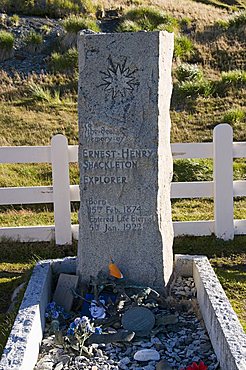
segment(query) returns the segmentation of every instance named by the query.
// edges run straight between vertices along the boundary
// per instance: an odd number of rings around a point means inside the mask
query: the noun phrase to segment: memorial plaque
[[[88,281],[91,275],[95,275],[101,270],[107,270],[111,256],[119,267],[125,277],[153,287],[162,287],[168,282],[173,266],[173,256],[172,251],[173,233],[171,216],[170,187],[172,176],[172,159],[170,143],[170,123],[169,110],[172,87],[171,72],[173,45],[173,35],[166,32],[140,32],[138,33],[91,34],[80,33],[78,37],[79,63],[79,92],[78,96],[79,118],[79,146],[80,192],[81,199],[79,217],[80,228],[79,233],[77,272],[84,281]]]
[[[71,290],[72,289],[76,290],[78,282],[79,277],[74,275],[67,274],[61,273],[59,276],[58,282],[56,288],[53,298],[54,301],[59,305],[60,305],[68,312],[70,311],[73,303],[73,299],[74,297]]]

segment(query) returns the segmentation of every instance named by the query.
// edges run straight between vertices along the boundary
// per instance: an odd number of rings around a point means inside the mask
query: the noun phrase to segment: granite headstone
[[[71,289],[76,290],[78,282],[79,277],[75,275],[60,273],[56,288],[54,293],[53,300],[59,305],[60,305],[68,312],[70,311],[73,303],[74,296]]]
[[[78,37],[79,63],[79,92],[78,96],[79,118],[79,155],[81,204],[79,215],[79,235],[77,272],[84,282],[88,282],[90,275],[95,276],[101,270],[106,270],[112,257],[126,278],[153,287],[163,287],[169,280],[173,267],[173,255],[172,251],[173,233],[171,216],[170,187],[172,176],[172,159],[170,143],[170,120],[169,111],[172,88],[171,71],[173,48],[173,34],[165,32],[149,32],[102,34],[85,34],[81,32]]]

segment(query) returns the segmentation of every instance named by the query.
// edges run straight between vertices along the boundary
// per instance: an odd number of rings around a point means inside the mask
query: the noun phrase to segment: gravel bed
[[[178,277],[171,290],[171,293],[167,300],[170,303],[165,308],[150,304],[148,307],[156,317],[161,314],[164,319],[164,325],[160,331],[156,325],[146,337],[134,337],[131,342],[100,344],[93,344],[87,347],[92,356],[79,356],[77,352],[70,347],[66,348],[56,342],[55,335],[50,335],[48,328],[46,328],[40,351],[39,358],[34,370],[78,370],[82,369],[95,370],[140,369],[147,370],[179,370],[186,367],[194,362],[198,363],[202,361],[208,366],[208,370],[215,370],[220,367],[212,347],[201,317],[195,296],[196,296],[196,291],[193,278],[184,278]]]

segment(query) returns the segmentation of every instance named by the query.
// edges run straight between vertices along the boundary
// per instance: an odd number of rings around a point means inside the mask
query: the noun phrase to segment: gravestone
[[[78,37],[79,63],[79,92],[78,96],[79,118],[79,155],[81,204],[79,214],[79,237],[77,271],[83,282],[88,282],[90,275],[95,276],[101,270],[106,270],[112,257],[126,278],[153,287],[163,287],[169,280],[173,267],[173,255],[172,251],[173,233],[171,216],[170,187],[172,176],[172,158],[170,144],[170,123],[169,110],[172,87],[171,72],[173,45],[173,35],[166,32],[150,32],[103,34],[85,34],[81,32]]]
[[[54,293],[53,300],[59,305],[60,305],[68,312],[71,310],[73,302],[74,296],[71,289],[76,290],[78,282],[79,277],[74,275],[67,274],[61,273],[59,277],[55,292]]]

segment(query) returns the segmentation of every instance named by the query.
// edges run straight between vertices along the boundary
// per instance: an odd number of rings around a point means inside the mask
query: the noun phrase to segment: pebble
[[[164,327],[165,329],[154,335],[152,333],[148,338],[136,337],[129,343],[122,345],[112,343],[104,345],[91,345],[91,350],[94,356],[90,358],[75,356],[74,353],[67,353],[64,349],[55,347],[54,344],[55,337],[46,331],[45,337],[42,342],[38,363],[36,365],[35,370],[60,370],[55,368],[62,362],[64,367],[61,370],[164,370],[178,370],[186,367],[194,362],[204,361],[209,370],[215,370],[217,365],[217,359],[212,347],[206,331],[203,325],[194,313],[185,311],[178,312],[173,308],[161,309],[161,313],[155,307],[152,312],[168,318],[173,317],[178,317],[178,320],[172,320],[174,324],[169,324]],[[184,287],[194,288],[194,282],[192,278],[187,279],[179,277],[174,286],[171,293],[177,300],[181,300],[182,295],[177,292],[185,291]],[[67,361],[61,361],[66,358]]]
[[[137,361],[142,362],[154,360],[155,361],[159,361],[160,359],[160,355],[158,351],[151,349],[145,349],[137,351],[134,355],[134,359]]]

